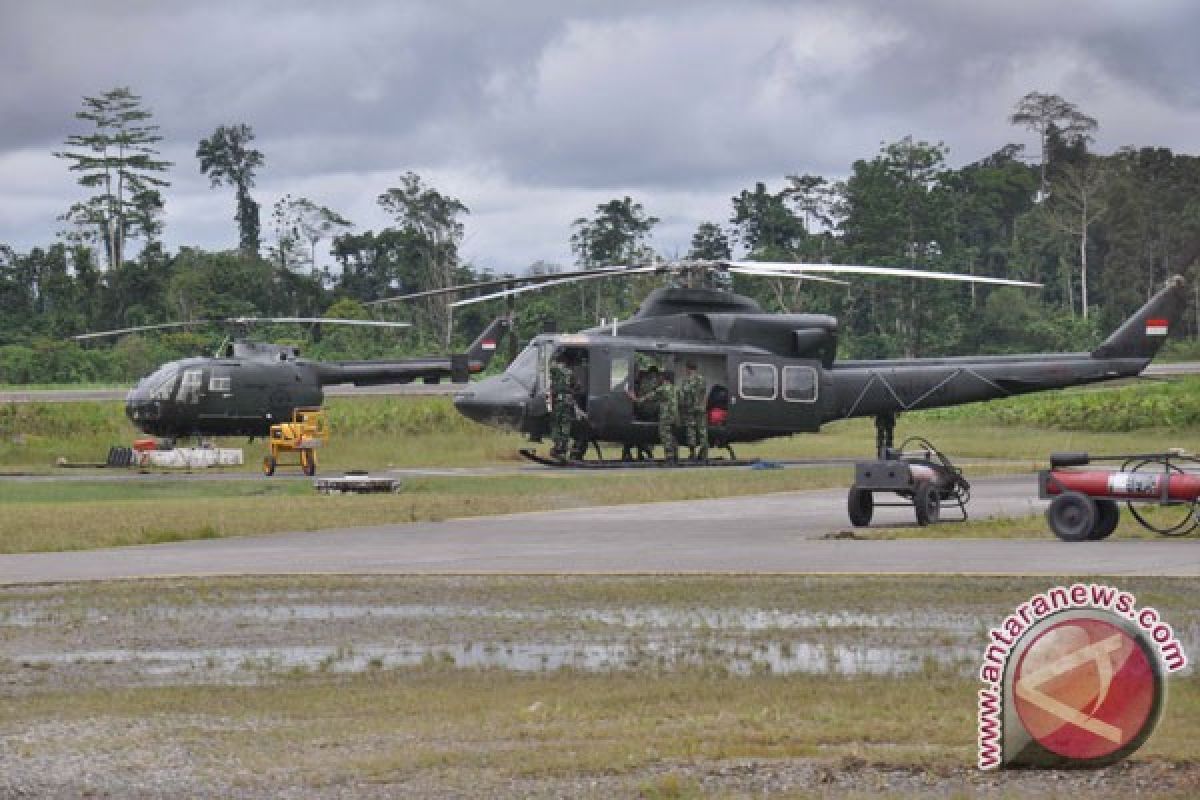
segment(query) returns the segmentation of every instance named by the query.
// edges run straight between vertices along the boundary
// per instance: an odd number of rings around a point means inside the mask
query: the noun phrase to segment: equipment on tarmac
[[[1164,536],[1186,536],[1200,526],[1197,504],[1200,499],[1200,459],[1177,450],[1164,453],[1100,456],[1091,456],[1086,453],[1053,453],[1050,459],[1051,469],[1039,472],[1039,497],[1052,500],[1045,513],[1050,528],[1061,540],[1071,542],[1103,540],[1114,532],[1119,522],[1118,502],[1124,501],[1135,520],[1146,529]],[[1166,522],[1153,520],[1138,510],[1137,504],[1150,504],[1175,509]],[[1072,469],[1091,465],[1097,462],[1121,463],[1117,469]]]
[[[298,408],[293,410],[292,421],[270,426],[269,441],[270,454],[264,457],[262,467],[263,473],[268,476],[273,475],[280,464],[289,463],[299,464],[303,474],[310,477],[315,474],[317,461],[316,450],[326,442],[329,433],[324,410],[320,408]],[[281,460],[284,454],[298,453],[298,462],[285,462]]]
[[[875,507],[913,507],[917,523],[922,526],[938,522],[941,518],[942,505],[958,507],[962,521],[968,518],[966,505],[970,498],[970,485],[957,467],[925,438],[914,436],[905,440],[898,449],[885,448],[879,460],[857,463],[854,483],[848,492],[847,505],[850,522],[857,527],[869,526]],[[902,502],[876,502],[875,492],[891,492],[902,498]],[[911,445],[919,449],[906,450]]]

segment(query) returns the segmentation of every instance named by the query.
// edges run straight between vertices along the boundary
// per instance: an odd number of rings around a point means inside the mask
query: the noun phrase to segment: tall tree
[[[642,205],[625,196],[621,199],[614,199],[596,206],[594,217],[590,219],[582,217],[576,219],[572,224],[571,246],[581,266],[590,267],[608,264],[632,264],[647,258],[652,254],[646,246],[646,240],[659,219],[646,214]]]
[[[277,236],[277,250],[275,254],[282,265],[292,269],[307,259],[312,271],[317,272],[316,246],[321,240],[337,235],[354,227],[352,223],[336,212],[305,197],[294,198],[288,193],[276,203],[272,214]],[[309,252],[302,256],[300,244],[307,244]]]
[[[951,239],[949,206],[950,194],[942,184],[946,149],[942,143],[933,144],[908,137],[884,146],[873,161],[856,161],[842,191],[843,218],[841,224],[851,258],[928,268],[936,266]],[[938,327],[942,333],[933,344],[952,340],[951,328],[957,323],[955,315],[931,303],[947,290],[934,286],[922,286],[920,295],[911,280],[904,280],[898,290],[869,290],[866,296],[868,306],[857,315],[858,324],[872,326],[883,351],[895,351],[897,343],[910,357],[921,351],[923,334],[931,327]]]
[[[732,199],[733,211],[730,221],[735,228],[735,236],[747,250],[750,258],[760,260],[787,260],[795,257],[797,249],[806,236],[803,224],[787,206],[787,190],[775,193],[768,191],[764,183],[758,182],[753,191],[744,190]]]
[[[732,253],[728,236],[717,223],[703,222],[698,227],[691,240],[691,245],[688,255],[689,259],[706,260],[714,260],[729,259]]]
[[[239,233],[239,247],[244,255],[257,255],[260,247],[260,227],[259,204],[251,198],[249,191],[254,185],[255,171],[264,164],[264,155],[250,145],[256,138],[252,128],[245,124],[218,126],[210,137],[199,142],[195,155],[200,160],[200,171],[209,177],[213,188],[223,185],[235,186],[236,193],[236,205],[235,216]]]
[[[155,145],[162,140],[158,125],[149,123],[152,113],[141,106],[141,98],[126,87],[117,87],[97,97],[83,97],[84,109],[74,116],[93,125],[92,132],[68,136],[66,146],[78,149],[55,152],[54,156],[70,161],[69,171],[80,173],[77,183],[98,192],[86,201],[74,204],[62,218],[78,227],[86,239],[103,241],[110,268],[123,263],[126,239],[154,235],[161,229],[157,222],[163,206],[158,190],[170,185],[161,175],[173,164],[159,158]]]
[[[1032,91],[1019,100],[1009,120],[1011,124],[1020,125],[1038,134],[1041,154],[1040,191],[1044,197],[1048,188],[1048,168],[1051,158],[1051,140],[1056,131],[1067,142],[1079,141],[1086,143],[1099,125],[1095,119],[1083,113],[1072,103],[1058,95]]]
[[[454,285],[459,269],[458,247],[464,234],[464,225],[460,219],[462,215],[469,214],[469,209],[458,199],[441,193],[432,187],[424,185],[419,175],[410,171],[400,178],[400,185],[389,189],[377,197],[377,204],[393,217],[402,231],[406,231],[416,236],[420,242],[421,289],[444,288]],[[438,298],[429,302],[428,307],[436,328],[444,330],[445,344],[449,348],[452,332],[452,320],[447,299]]]
[[[1086,320],[1089,314],[1088,272],[1089,228],[1107,211],[1101,193],[1108,179],[1108,171],[1097,157],[1090,157],[1080,163],[1066,165],[1061,171],[1052,194],[1050,208],[1052,218],[1060,229],[1078,239],[1081,315]]]
[[[627,196],[596,205],[594,218],[577,218],[572,224],[571,247],[576,256],[578,264],[586,268],[608,265],[629,265],[652,260],[655,254],[646,242],[659,218],[647,215],[642,205]],[[632,284],[627,281],[600,280],[588,285],[581,283],[571,291],[577,292],[580,305],[580,319],[586,321],[590,315],[595,321],[612,316],[620,316],[632,306]]]

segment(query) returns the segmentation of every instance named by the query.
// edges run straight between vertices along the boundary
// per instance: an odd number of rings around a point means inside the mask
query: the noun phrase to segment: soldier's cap
[[[646,372],[657,372],[659,369],[658,365],[652,364],[647,368]]]

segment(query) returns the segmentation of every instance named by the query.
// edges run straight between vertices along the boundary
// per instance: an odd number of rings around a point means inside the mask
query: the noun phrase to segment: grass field
[[[387,497],[342,498],[314,496],[306,482],[267,480],[249,482],[182,482],[165,475],[161,481],[31,484],[0,482],[0,552],[58,550],[315,529],[337,525],[365,525],[583,506],[748,494],[845,485],[846,467],[819,470],[643,472],[633,475],[526,474],[408,480],[401,494]],[[1188,417],[1200,394],[1200,380],[1185,380],[1170,384],[1141,384],[1111,389],[1087,389],[902,415],[896,439],[924,433],[974,476],[998,471],[1023,472],[1044,465],[1050,451],[1143,452],[1183,446],[1200,430]],[[329,405],[335,435],[320,453],[321,471],[439,466],[454,467],[513,465],[521,462],[517,449],[528,444],[520,437],[480,426],[456,414],[449,398],[334,398]],[[0,472],[54,473],[57,457],[76,462],[100,460],[111,444],[135,437],[118,403],[0,405]],[[873,449],[874,427],[870,419],[832,423],[822,431],[737,447],[740,458],[784,459],[861,458]],[[947,526],[929,530],[872,531],[868,536],[1019,536],[1045,532],[1041,519]],[[1132,418],[1158,423],[1163,405],[1180,405],[1177,426],[1128,428]],[[256,472],[262,444],[227,443],[245,447],[248,464],[236,472]],[[1117,536],[1144,535],[1127,522]],[[972,459],[1000,459],[1006,462],[970,466]],[[1027,419],[1045,420],[1043,428],[1028,424]]]
[[[0,552],[57,551],[339,527],[442,520],[447,518],[630,503],[742,495],[841,485],[846,480],[846,469],[753,471],[740,469],[623,474],[537,473],[404,479],[401,493],[369,496],[323,496],[314,493],[309,481],[185,481],[168,479],[148,481],[75,481],[60,483],[0,481]]]
[[[1065,419],[1104,417],[1101,409],[1092,416],[1087,403],[1098,402],[1102,410],[1128,389],[1065,393],[1053,406],[1036,397],[900,416],[896,442],[919,433],[956,458],[986,457],[1041,462],[1054,450],[1139,451],[1185,446],[1200,428],[1200,424],[1150,425],[1160,419],[1151,411],[1142,415],[1148,425],[1130,430],[1081,430],[1047,423],[1040,426],[1024,421],[1028,418]],[[467,466],[518,462],[518,448],[530,445],[523,437],[480,426],[456,414],[449,398],[335,398],[328,402],[334,435],[320,454],[322,468],[336,470],[420,466]],[[120,403],[59,403],[0,405],[0,470],[51,473],[58,458],[74,462],[101,462],[112,444],[127,444],[139,435],[124,418]],[[816,434],[803,434],[737,447],[739,457],[781,458],[862,457],[874,448],[874,428],[871,419],[832,423]],[[265,445],[232,438],[224,444],[245,449],[248,470],[257,470]],[[1186,384],[1200,398],[1200,381]],[[1127,414],[1118,420],[1122,426],[1129,424]]]

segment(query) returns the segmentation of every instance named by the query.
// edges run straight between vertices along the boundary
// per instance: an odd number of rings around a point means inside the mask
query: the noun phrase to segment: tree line
[[[1086,349],[1177,271],[1197,284],[1200,232],[1200,159],[1158,147],[1124,148],[1105,156],[1090,149],[1100,123],[1060,96],[1031,92],[1016,103],[1007,122],[1036,134],[1039,152],[1028,157],[1020,144],[1006,144],[974,163],[951,169],[946,145],[905,137],[852,164],[844,180],[802,173],[755,183],[731,198],[729,218],[699,223],[687,254],[655,252],[652,235],[660,221],[631,197],[612,198],[575,220],[567,234],[577,264],[530,263],[531,273],[675,257],[900,265],[1044,282],[1041,292],[890,279],[861,279],[848,288],[788,279],[734,277],[734,289],[757,299],[769,310],[810,310],[838,315],[844,358]],[[391,222],[380,230],[360,230],[350,219],[312,199],[286,194],[275,203],[264,233],[254,183],[267,161],[247,123],[221,125],[196,145],[197,167],[215,189],[232,188],[237,249],[214,252],[186,246],[170,253],[161,242],[171,163],[159,157],[160,130],[141,98],[125,86],[85,100],[76,117],[87,130],[67,137],[59,156],[87,195],[64,212],[56,241],[21,254],[0,243],[0,382],[128,381],[166,359],[213,349],[221,333],[202,330],[123,337],[108,345],[80,347],[66,338],[75,333],[172,321],[234,316],[368,316],[365,301],[497,277],[462,260],[459,253],[470,210],[411,171],[376,196]],[[370,358],[442,349],[451,330],[459,346],[504,307],[499,300],[450,312],[445,298],[386,306],[388,315],[413,320],[414,327],[399,335],[354,330],[270,328],[257,333],[272,340],[294,342],[316,357]],[[633,313],[655,278],[593,281],[521,296],[518,331],[574,330]],[[335,266],[317,266],[322,244]],[[1195,317],[1176,335],[1197,333]]]

